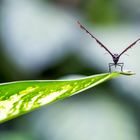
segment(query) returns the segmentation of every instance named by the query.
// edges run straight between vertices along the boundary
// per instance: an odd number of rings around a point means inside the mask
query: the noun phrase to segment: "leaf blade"
[[[12,82],[10,83],[0,84],[0,123],[4,122],[8,120],[16,117],[31,111],[35,109],[58,100],[71,96],[87,89],[97,85],[105,81],[118,76],[122,74],[127,75],[126,73],[119,73],[116,72],[112,73],[108,73],[91,76],[79,79],[73,80],[48,80],[24,81]]]

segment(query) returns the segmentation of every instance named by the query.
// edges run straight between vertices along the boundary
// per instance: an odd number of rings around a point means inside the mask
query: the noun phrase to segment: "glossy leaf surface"
[[[16,117],[31,111],[35,109],[45,105],[64,98],[71,96],[89,88],[93,87],[105,81],[123,74],[126,75],[130,75],[132,74],[128,72],[124,73],[119,73],[115,72],[110,74],[108,73],[96,75],[73,80],[46,80],[26,81],[20,81],[8,83],[0,84],[0,123],[4,122],[8,120]]]

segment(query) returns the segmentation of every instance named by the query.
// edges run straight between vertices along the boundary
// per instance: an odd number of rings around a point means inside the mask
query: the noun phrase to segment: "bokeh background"
[[[74,78],[101,73],[108,72],[108,63],[112,61],[110,56],[105,54],[105,52],[97,43],[78,27],[77,22],[78,19],[85,26],[114,53],[119,53],[126,47],[140,37],[140,0],[128,0],[124,1],[120,0],[38,0],[1,0],[0,3],[0,83],[12,81],[34,79],[61,79]],[[140,42],[135,47],[129,50],[126,54],[121,57],[120,62],[125,62],[124,69],[125,70],[135,71],[136,75],[129,77],[124,76],[107,82],[94,88],[64,100],[49,105],[0,125],[0,140],[140,140],[140,81]]]

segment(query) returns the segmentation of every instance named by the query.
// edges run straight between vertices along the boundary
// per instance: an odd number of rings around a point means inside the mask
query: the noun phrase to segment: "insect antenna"
[[[82,30],[86,31],[86,33],[90,35],[93,39],[95,39],[98,44],[102,47],[113,57],[113,54],[108,50],[106,46],[102,44],[99,40],[90,33],[78,20],[77,22],[81,29],[84,29]]]
[[[140,42],[140,38],[138,39],[127,47],[126,49],[122,51],[123,52],[119,54],[119,57],[123,54],[129,49],[133,47],[139,40]]]

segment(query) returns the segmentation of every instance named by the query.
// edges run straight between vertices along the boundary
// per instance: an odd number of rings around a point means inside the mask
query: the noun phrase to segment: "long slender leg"
[[[114,66],[114,63],[110,63],[108,64],[109,66],[109,71],[111,74],[111,67]]]
[[[118,64],[116,65],[121,67],[121,71],[123,72],[123,69],[124,63],[116,63]]]

